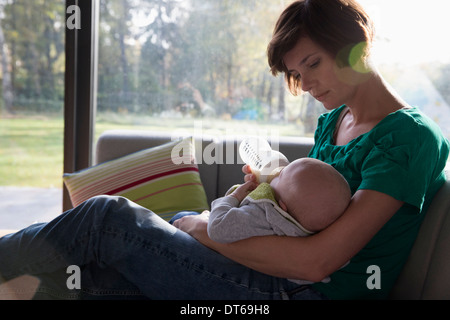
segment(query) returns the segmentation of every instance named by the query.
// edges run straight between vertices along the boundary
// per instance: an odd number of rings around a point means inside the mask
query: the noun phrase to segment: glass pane
[[[174,130],[178,128],[211,130],[215,132],[251,134],[254,130],[275,129],[284,135],[309,136],[313,134],[317,117],[324,109],[307,96],[293,99],[288,94],[282,77],[274,78],[269,74],[265,51],[276,18],[284,7],[284,1],[236,0],[226,1],[206,0],[102,0],[101,4],[98,85],[97,134],[106,129],[131,126],[148,130]]]
[[[450,21],[447,16],[450,8],[450,2],[439,0],[431,0],[424,3],[419,0],[361,0],[361,2],[375,21],[377,35],[374,47],[374,59],[385,79],[389,82],[405,101],[412,105],[416,106],[438,123],[446,136],[450,139],[450,42],[444,36],[450,29]]]
[[[1,79],[0,104],[0,228],[20,228],[36,221],[46,220],[62,212],[63,135],[64,61],[65,6],[63,2],[54,0],[2,0],[0,4],[0,60]]]
[[[97,135],[109,128],[127,128],[174,131],[178,128],[223,134],[250,134],[274,129],[279,135],[312,136],[316,127],[317,116],[326,110],[307,94],[300,97],[292,97],[287,91],[282,77],[275,78],[270,75],[266,60],[266,47],[278,15],[291,1],[255,0],[101,0],[98,87]],[[378,28],[375,58],[383,74],[409,103],[419,106],[442,126],[446,134],[450,136],[449,112],[450,94],[449,85],[450,55],[449,42],[439,38],[443,30],[450,30],[449,21],[445,15],[449,6],[445,0],[431,0],[424,5],[418,0],[360,0],[376,21]]]

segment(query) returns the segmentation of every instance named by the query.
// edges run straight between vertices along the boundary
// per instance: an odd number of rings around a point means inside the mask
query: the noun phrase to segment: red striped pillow
[[[192,137],[176,141],[160,146],[144,150],[71,174],[64,174],[63,180],[69,192],[72,204],[75,207],[94,196],[101,195],[110,195],[123,196],[160,215],[163,219],[168,220],[177,212],[186,210],[200,212],[209,208],[206,196],[195,161],[195,149]]]

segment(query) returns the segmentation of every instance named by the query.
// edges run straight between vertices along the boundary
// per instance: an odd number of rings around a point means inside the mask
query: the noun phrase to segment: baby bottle
[[[261,183],[265,182],[269,183],[279,173],[281,169],[289,164],[288,159],[281,153],[272,149],[268,142],[264,139],[257,137],[250,137],[243,140],[239,148],[239,153],[242,160],[249,165],[253,174],[257,177],[257,182]]]

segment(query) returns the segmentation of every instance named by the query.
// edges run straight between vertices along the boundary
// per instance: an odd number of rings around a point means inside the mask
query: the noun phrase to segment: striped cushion
[[[194,157],[195,152],[194,143],[192,137],[181,140],[172,142],[156,147],[140,151],[115,160],[109,161],[73,174],[64,174],[64,182],[69,192],[72,204],[75,207],[92,197],[98,195],[110,195],[123,196],[160,215],[163,219],[168,220],[177,212],[186,210],[199,212],[209,209],[206,196]]]

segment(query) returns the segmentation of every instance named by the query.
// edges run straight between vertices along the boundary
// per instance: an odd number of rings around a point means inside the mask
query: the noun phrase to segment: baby
[[[351,193],[349,185],[343,176],[331,166],[321,161],[310,158],[301,158],[280,169],[276,175],[270,179],[268,183],[262,183],[257,186],[255,182],[247,182],[241,185],[232,187],[225,196],[212,201],[208,224],[208,234],[211,239],[220,243],[231,243],[251,237],[273,235],[298,237],[311,235],[325,229],[341,216],[348,206],[351,199]],[[171,223],[186,215],[199,214],[192,212],[181,212],[172,218]],[[312,283],[304,280],[291,279],[289,280],[302,285]],[[321,282],[327,282],[331,279],[327,278]]]
[[[256,187],[256,183],[248,182],[228,191],[226,196],[213,201],[208,226],[208,234],[212,240],[222,243],[229,243],[256,236],[272,235],[289,236],[308,236],[323,230],[335,221],[345,210],[349,204],[351,197],[351,192],[348,184],[342,175],[331,166],[321,161],[310,158],[303,158],[293,162],[279,171],[279,174],[268,183],[263,183]]]
[[[326,228],[342,215],[348,206],[351,199],[351,193],[349,185],[343,176],[331,166],[321,161],[310,158],[304,158],[293,162],[281,169],[277,175],[271,179],[270,183],[263,183],[258,186],[253,182],[249,182],[229,190],[226,196],[213,201],[208,223],[208,235],[214,242],[229,243],[252,237],[268,235],[291,236],[309,236]],[[311,284],[310,280],[288,279],[300,285]],[[322,282],[329,282],[331,278],[327,277]]]

